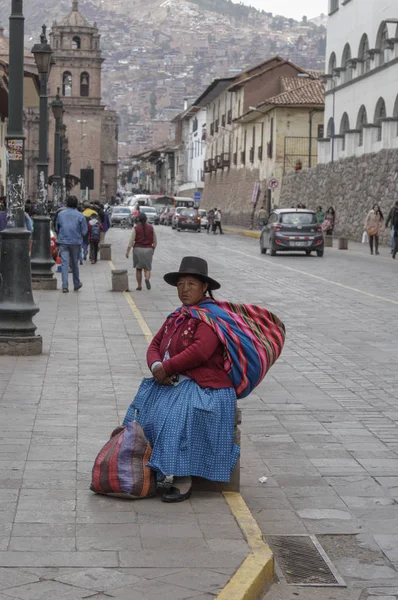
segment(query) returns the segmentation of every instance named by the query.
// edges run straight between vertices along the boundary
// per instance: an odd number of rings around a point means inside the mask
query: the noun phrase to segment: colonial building
[[[279,201],[280,186],[283,174],[289,171],[315,165],[317,161],[317,148],[316,139],[322,132],[324,100],[322,84],[315,74],[309,72],[286,60],[275,57],[232,78],[215,80],[194,104],[205,104],[207,109],[207,140],[205,170],[204,204],[208,207],[216,206],[222,209],[225,221],[250,226],[253,222],[254,211],[259,202],[265,202],[270,210],[271,205],[277,205]],[[271,179],[276,180],[276,189],[270,190],[269,184]]]
[[[65,111],[64,120],[67,130],[71,160],[71,174],[80,177],[80,170],[90,167],[94,170],[94,188],[90,198],[105,200],[117,192],[117,134],[118,130],[116,113],[107,109],[101,101],[101,69],[103,61],[100,44],[100,35],[96,24],[91,25],[78,9],[78,0],[73,0],[71,12],[62,21],[53,23],[50,40],[54,55],[55,64],[51,71],[49,83],[50,102],[54,99],[59,88]],[[53,174],[54,134],[54,121],[50,118],[50,174]]]
[[[353,156],[377,152],[383,149],[398,148],[398,94],[397,90],[398,74],[398,25],[397,4],[395,0],[368,0],[364,2],[360,0],[329,0],[329,17],[327,39],[327,72],[328,82],[326,94],[325,121],[325,138],[320,144],[320,162],[326,163]]]
[[[175,191],[177,195],[194,198],[195,192],[203,192],[204,184],[204,163],[206,151],[206,110],[203,106],[195,105],[185,109],[180,115],[173,119],[176,129],[176,143],[177,149],[175,153],[176,181],[176,187]]]
[[[39,81],[34,58],[30,51],[25,48],[24,53],[24,122],[25,144],[25,183],[26,199],[34,200],[37,187],[37,169],[39,138]],[[6,163],[5,138],[7,131],[8,101],[8,75],[9,53],[9,39],[4,36],[4,29],[0,26],[0,94],[1,98],[0,121],[0,196],[6,193]]]

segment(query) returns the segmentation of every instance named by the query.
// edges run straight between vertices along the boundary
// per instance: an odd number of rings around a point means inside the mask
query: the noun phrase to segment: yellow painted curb
[[[274,579],[274,561],[271,549],[264,543],[260,528],[240,494],[236,492],[224,492],[223,494],[231,511],[244,535],[250,548],[251,552],[218,596],[216,600],[257,600],[265,591],[265,586]],[[129,292],[123,294],[149,344],[153,337],[151,330]],[[115,269],[114,264],[109,260],[110,269]]]
[[[240,235],[257,239],[260,239],[260,233],[259,231],[232,229],[224,227],[224,231],[231,233],[234,233]]]
[[[274,561],[273,554],[269,546],[264,543],[261,531],[258,525],[240,494],[236,492],[224,492],[224,496],[232,512],[246,539],[251,550],[251,554],[244,561],[230,581],[218,595],[216,600],[257,600],[266,590],[266,585],[272,582],[274,575]]]

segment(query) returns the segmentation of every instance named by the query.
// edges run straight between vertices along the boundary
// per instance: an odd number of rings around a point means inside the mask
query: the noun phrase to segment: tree
[[[304,15],[302,18],[302,22],[303,24],[307,24],[308,20],[307,16]]]

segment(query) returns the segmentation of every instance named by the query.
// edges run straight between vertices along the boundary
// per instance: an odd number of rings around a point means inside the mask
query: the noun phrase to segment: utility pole
[[[54,166],[53,189],[53,209],[55,213],[58,210],[62,204],[62,190],[61,167],[61,127],[64,108],[63,102],[60,98],[60,88],[58,88],[56,98],[52,103],[52,109],[55,121],[55,131],[54,154]]]
[[[29,252],[30,234],[25,227],[25,185],[24,174],[25,142],[23,126],[24,51],[24,29],[23,0],[12,0],[10,21],[9,64],[9,90],[8,107],[9,111],[8,132],[6,137],[7,159],[7,226],[1,233],[0,282],[0,355],[36,355],[42,353],[42,337],[35,335],[36,327],[31,319],[40,311],[33,301]]]

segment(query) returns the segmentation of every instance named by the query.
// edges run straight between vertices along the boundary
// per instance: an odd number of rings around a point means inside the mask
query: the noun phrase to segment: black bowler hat
[[[165,282],[176,287],[181,276],[185,275],[189,275],[196,277],[200,280],[209,284],[209,290],[215,290],[220,289],[221,285],[215,280],[208,276],[208,264],[204,259],[197,257],[184,257],[182,260],[179,271],[166,274],[164,277]]]

